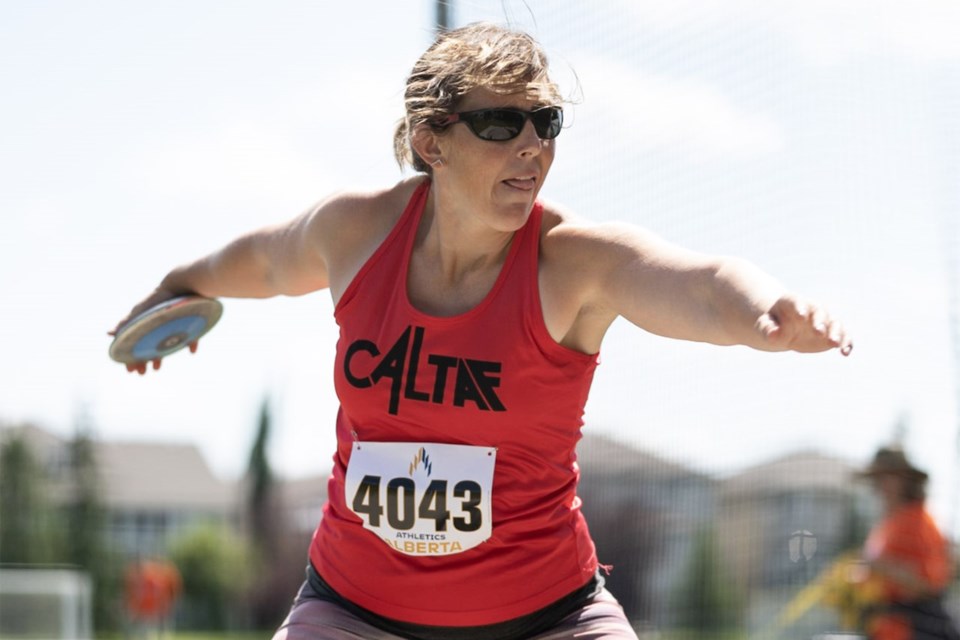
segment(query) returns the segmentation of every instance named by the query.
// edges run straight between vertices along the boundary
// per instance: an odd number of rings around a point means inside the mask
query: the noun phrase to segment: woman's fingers
[[[157,358],[150,361],[128,363],[125,365],[128,372],[136,372],[141,375],[144,375],[147,371],[149,365],[155,371],[161,369],[162,358]],[[196,353],[198,346],[198,341],[193,341],[188,346],[190,353]]]
[[[790,296],[785,296],[777,301],[770,310],[758,323],[758,328],[772,345],[780,348],[804,352],[820,352],[837,347],[845,357],[851,353],[853,344],[842,323],[823,308],[816,305],[801,302]]]
[[[146,373],[147,363],[145,362],[138,362],[134,363],[127,363],[126,368],[128,372],[136,372],[141,375],[143,375]]]

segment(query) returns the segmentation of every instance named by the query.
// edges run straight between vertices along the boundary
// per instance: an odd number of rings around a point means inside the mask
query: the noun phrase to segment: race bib
[[[491,447],[429,443],[354,442],[344,485],[346,504],[363,522],[363,526],[400,553],[417,556],[438,556],[456,554],[477,546],[490,538],[492,532],[491,497],[496,449]]]

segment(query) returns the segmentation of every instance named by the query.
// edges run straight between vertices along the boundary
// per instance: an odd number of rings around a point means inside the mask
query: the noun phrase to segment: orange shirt
[[[919,576],[923,578],[937,591],[945,590],[951,578],[952,567],[948,543],[921,501],[902,506],[883,520],[871,531],[865,545],[864,553],[866,561],[888,560],[910,568]],[[910,640],[913,636],[906,617],[900,614],[882,613],[870,619],[867,629],[872,640]],[[887,576],[875,575],[875,579],[881,583],[885,604],[908,602],[917,596]]]
[[[129,567],[126,574],[126,598],[128,610],[134,618],[153,619],[168,615],[181,588],[180,576],[175,567],[170,563],[154,561],[145,561]]]

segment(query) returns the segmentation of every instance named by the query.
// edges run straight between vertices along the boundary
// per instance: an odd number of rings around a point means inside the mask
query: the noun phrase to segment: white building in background
[[[228,483],[214,476],[196,446],[184,444],[98,442],[97,455],[102,481],[104,502],[108,511],[107,534],[111,542],[128,554],[163,554],[171,541],[190,529],[204,523],[211,523],[237,526],[240,497],[235,483]]]
[[[191,528],[203,524],[225,525],[238,533],[243,533],[244,486],[242,480],[224,480],[213,473],[197,447],[191,444],[174,444],[163,442],[94,441],[102,500],[106,509],[106,535],[112,548],[130,557],[164,555],[172,541]],[[50,482],[50,494],[54,503],[65,500],[69,465],[69,441],[35,425],[0,426],[0,444],[14,437],[23,438]],[[308,541],[322,514],[322,506],[326,498],[327,474],[295,479],[281,479],[278,483],[279,505],[288,529]]]
[[[221,480],[214,475],[195,446],[187,444],[95,441],[94,455],[97,463],[102,500],[106,510],[106,534],[110,547],[129,556],[164,554],[170,542],[187,529],[201,523],[215,523],[236,526],[239,500],[236,484]],[[69,465],[69,441],[33,425],[21,425],[0,429],[0,443],[16,436],[23,439],[48,478],[53,504],[66,499]]]
[[[875,516],[876,503],[872,500],[867,485],[854,481],[855,465],[846,460],[812,451],[800,451],[744,470],[719,482],[717,531],[721,556],[732,585],[747,597],[744,623],[752,633],[768,634],[791,601],[842,554],[860,547]],[[828,631],[837,631],[839,624],[835,610],[815,605],[788,629],[791,637],[813,637]]]
[[[855,466],[849,461],[811,451],[801,451],[752,467],[724,479],[719,485],[718,541],[732,578],[744,591],[759,588],[804,584],[830,564],[839,554],[859,547],[864,540],[876,507],[866,484],[854,482]]]

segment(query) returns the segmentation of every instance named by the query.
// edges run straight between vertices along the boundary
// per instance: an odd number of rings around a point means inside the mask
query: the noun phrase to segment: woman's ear
[[[436,131],[426,124],[420,124],[414,130],[411,136],[411,147],[414,153],[417,155],[427,164],[435,167],[443,161],[444,154],[440,142],[440,137]]]

